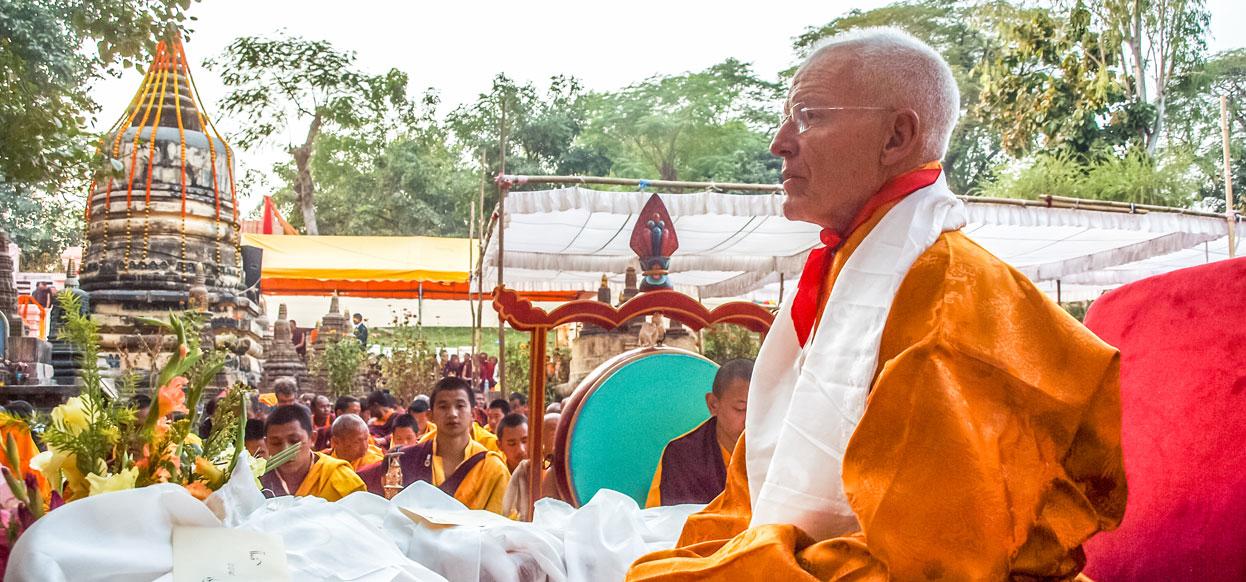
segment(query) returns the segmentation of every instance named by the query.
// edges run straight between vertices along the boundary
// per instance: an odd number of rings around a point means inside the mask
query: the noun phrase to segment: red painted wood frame
[[[547,333],[554,328],[569,323],[593,323],[608,329],[615,329],[636,318],[659,313],[696,331],[715,324],[728,323],[740,325],[763,336],[768,332],[775,317],[768,309],[755,304],[741,301],[724,303],[711,311],[690,296],[671,290],[658,290],[639,294],[617,308],[592,299],[571,301],[547,312],[523,298],[514,290],[499,287],[494,290],[493,306],[501,318],[514,329],[529,333],[530,376],[529,381],[529,413],[532,418],[544,419],[546,381],[545,368]],[[530,420],[528,443],[529,458],[529,500],[528,515],[532,516],[534,504],[541,492],[541,481],[544,473],[542,463],[536,461],[542,450],[542,423]]]

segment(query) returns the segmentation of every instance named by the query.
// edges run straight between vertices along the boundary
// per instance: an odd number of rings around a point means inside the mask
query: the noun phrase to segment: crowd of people
[[[485,351],[480,351],[475,354],[468,353],[460,354],[450,354],[448,350],[442,349],[439,354],[438,360],[442,377],[456,377],[468,380],[475,389],[486,392],[497,385],[496,373],[498,361],[498,357],[488,355]]]
[[[419,479],[442,489],[470,508],[487,510],[517,518],[529,500],[516,482],[509,493],[513,475],[527,461],[528,413],[526,396],[519,392],[486,403],[485,391],[475,389],[471,378],[449,373],[435,384],[431,392],[402,403],[389,391],[377,390],[362,398],[342,396],[335,399],[299,390],[296,379],[287,376],[274,381],[270,391],[253,395],[245,432],[245,444],[251,455],[267,459],[289,447],[301,447],[301,452],[260,479],[266,496],[319,496],[331,502],[357,491],[368,491],[388,497]],[[554,403],[543,424],[550,426],[547,441],[551,442],[560,404]],[[551,445],[542,453],[547,465],[552,455]]]

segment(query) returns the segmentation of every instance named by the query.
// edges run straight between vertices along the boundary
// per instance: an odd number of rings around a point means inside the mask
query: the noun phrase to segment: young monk
[[[401,447],[417,444],[419,440],[418,431],[418,424],[415,418],[408,414],[398,415],[394,422],[390,440],[390,448]]]
[[[499,453],[492,452],[471,438],[473,397],[470,384],[461,378],[447,377],[437,382],[431,394],[432,417],[437,429],[434,437],[421,443],[401,449],[399,460],[402,471],[404,487],[420,479],[438,487],[471,509],[480,509],[501,513],[503,496],[509,480],[509,472]],[[384,492],[384,478],[389,463],[385,461],[359,471],[370,492],[380,495]]]
[[[514,413],[505,416],[497,425],[497,434],[500,451],[503,455],[509,471],[513,473],[520,462],[528,458],[527,449],[527,443],[529,428],[527,419],[522,415]]]
[[[724,490],[731,453],[744,429],[753,360],[737,359],[722,364],[714,379],[711,392],[705,395],[711,417],[695,429],[669,442],[664,450],[654,475],[645,507],[691,503],[696,504],[708,504]]]
[[[312,450],[311,435],[313,431],[311,415],[307,408],[298,404],[278,406],[269,417],[265,426],[265,442],[270,458],[288,447],[297,447],[301,450],[294,458],[261,477],[261,485],[274,496],[316,496],[333,502],[351,493],[364,490],[364,484],[348,462]]]

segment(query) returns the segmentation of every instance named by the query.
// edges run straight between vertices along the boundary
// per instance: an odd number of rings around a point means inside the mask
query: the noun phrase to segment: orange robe
[[[898,290],[883,331],[877,366],[863,415],[849,441],[842,463],[844,491],[862,529],[849,535],[816,541],[794,526],[777,524],[749,527],[752,513],[746,464],[747,432],[734,450],[724,493],[688,520],[676,548],[642,556],[629,571],[628,580],[940,580],[1069,579],[1076,577],[1085,561],[1080,545],[1096,532],[1118,526],[1124,512],[1126,492],[1120,445],[1119,355],[1034,287],[1027,279],[958,232],[945,232],[916,260]],[[852,252],[892,205],[885,206],[847,238],[828,275],[832,283]]]
[[[384,459],[384,452],[377,446],[373,444],[369,444],[364,454],[353,461],[349,461],[352,467],[355,471]],[[327,449],[324,453],[338,459],[342,459],[334,453],[333,449]]]
[[[322,498],[328,501],[336,501],[354,492],[366,490],[363,481],[354,471],[348,462],[320,453],[314,453],[315,461],[311,466],[308,473],[294,494],[296,496],[314,496]]]
[[[470,440],[462,455],[465,460],[483,451],[487,453],[486,457],[468,472],[452,496],[470,509],[485,510],[503,515],[503,500],[510,478],[510,473],[499,452],[489,451],[479,442]],[[436,453],[436,441],[434,441],[432,463],[432,477],[434,486],[440,486],[447,478],[442,457]]]

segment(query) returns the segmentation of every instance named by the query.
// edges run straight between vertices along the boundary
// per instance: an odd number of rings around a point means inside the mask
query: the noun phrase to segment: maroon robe
[[[434,439],[400,449],[399,465],[402,471],[404,488],[417,481],[424,481],[432,484],[432,464]],[[389,461],[388,457],[359,470],[358,474],[364,482],[368,491],[384,497],[384,478],[389,466]],[[487,457],[488,452],[482,451],[463,461],[455,471],[446,478],[439,488],[448,495],[453,496],[462,482],[473,468]]]
[[[661,481],[659,486],[661,505],[694,504],[706,504],[723,492],[727,478],[726,467],[716,433],[716,417],[711,417],[694,430],[668,443],[661,458]]]

